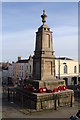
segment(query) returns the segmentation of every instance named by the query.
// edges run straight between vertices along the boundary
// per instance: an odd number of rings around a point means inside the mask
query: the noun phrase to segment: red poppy
[[[46,92],[47,91],[46,88],[43,88],[43,92]]]
[[[47,93],[48,89],[45,85],[44,90],[45,88]]]
[[[62,91],[63,90],[63,86],[59,86],[58,89],[58,90]]]
[[[66,90],[67,89],[66,84],[64,87],[63,85],[63,90]]]
[[[40,93],[43,93],[43,88],[40,88]]]
[[[57,92],[58,92],[62,91],[58,89]]]
[[[54,87],[53,92],[57,92],[58,90],[59,89],[55,88]]]

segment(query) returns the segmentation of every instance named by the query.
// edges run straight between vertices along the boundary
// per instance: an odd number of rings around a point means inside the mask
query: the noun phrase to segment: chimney
[[[30,53],[29,60],[32,60],[32,57]]]
[[[12,65],[13,64],[16,62],[12,61]]]
[[[20,58],[22,57],[18,56],[18,61],[22,59]]]

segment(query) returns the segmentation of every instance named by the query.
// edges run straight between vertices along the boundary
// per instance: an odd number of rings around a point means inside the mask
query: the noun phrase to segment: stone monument
[[[45,87],[49,90],[53,91],[54,88],[58,88],[65,85],[65,81],[63,80],[57,80],[55,77],[55,59],[56,59],[54,55],[53,47],[52,32],[49,27],[45,24],[46,22],[47,15],[45,14],[45,10],[43,10],[43,15],[41,15],[42,20],[43,24],[40,28],[39,26],[37,33],[36,31],[36,44],[33,59],[33,80],[28,80],[27,79],[26,84],[29,85],[28,87],[31,85],[35,87],[35,88],[39,90],[40,88],[44,88]],[[27,90],[29,89],[24,89],[16,88],[16,98],[22,98],[22,103],[27,104],[28,104],[29,109],[30,108],[38,110],[43,109],[57,108],[54,106],[62,106],[71,104],[71,107],[74,102],[74,94],[73,90],[62,90],[58,92],[58,91],[54,93],[54,92],[49,93],[47,92],[43,93],[37,92],[33,92]]]
[[[36,33],[36,42],[34,54],[33,59],[33,81],[31,81],[31,85],[32,83],[35,87],[40,88],[46,86],[47,88],[52,90],[55,87],[57,87],[61,85],[65,85],[65,81],[63,80],[56,80],[55,77],[55,57],[53,49],[52,31],[51,31],[49,27],[45,24],[46,22],[47,15],[45,14],[45,10],[43,10],[43,15],[41,15],[42,20],[43,24],[39,27],[37,32]],[[29,81],[30,83],[30,80]]]
[[[53,48],[52,32],[51,30],[50,32],[50,28],[45,24],[46,22],[47,15],[45,14],[45,10],[43,10],[43,15],[41,15],[42,20],[43,24],[39,29],[38,27],[38,32],[36,32],[36,43],[34,55],[33,60],[33,72],[34,80],[40,80],[44,81],[47,80],[51,80],[55,79],[55,58]]]

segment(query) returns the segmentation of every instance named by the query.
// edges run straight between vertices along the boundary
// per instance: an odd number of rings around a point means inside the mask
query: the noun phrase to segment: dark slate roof
[[[73,60],[73,59],[65,57],[60,57],[55,59],[66,60]]]
[[[28,63],[29,59],[23,59],[25,60],[20,60],[15,63]]]

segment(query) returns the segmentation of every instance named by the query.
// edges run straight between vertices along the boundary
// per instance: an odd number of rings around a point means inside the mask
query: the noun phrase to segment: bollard
[[[22,96],[22,109],[23,107],[23,94]]]
[[[14,103],[14,92],[12,90],[11,94],[11,98],[10,103]]]
[[[72,93],[71,96],[71,102],[70,107],[72,107]]]
[[[58,96],[58,107],[60,104],[60,98]]]
[[[56,100],[55,98],[54,105],[54,109],[57,110]]]
[[[8,101],[10,101],[10,99],[9,88],[8,89]]]
[[[41,104],[41,109],[43,109],[42,102],[41,98],[40,100]]]

